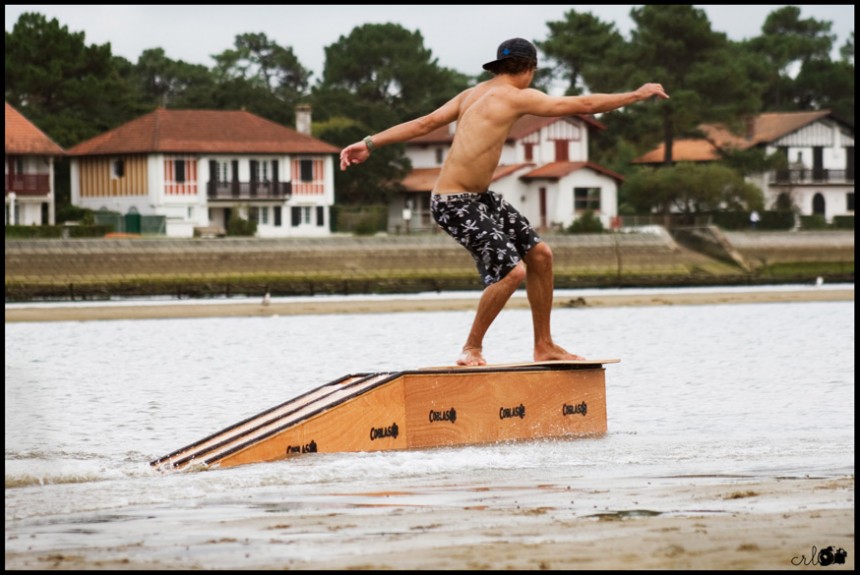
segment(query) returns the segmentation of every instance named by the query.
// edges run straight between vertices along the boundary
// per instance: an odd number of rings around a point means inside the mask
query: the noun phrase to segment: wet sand
[[[514,484],[505,481],[485,486],[445,487],[442,495],[430,485],[413,491],[325,494],[302,506],[302,513],[260,515],[238,519],[227,516],[204,525],[183,523],[181,529],[188,534],[167,545],[139,539],[127,545],[103,546],[96,539],[86,548],[10,552],[7,540],[5,569],[383,569],[387,570],[502,569],[639,569],[788,570],[825,567],[817,564],[819,550],[829,547],[846,551],[844,564],[832,563],[826,569],[854,569],[854,477],[838,478],[799,478],[760,479],[728,477],[624,478],[593,484],[574,478],[568,485]]]
[[[192,302],[185,304],[174,302],[168,304],[100,305],[96,302],[73,307],[6,307],[5,322],[78,321],[120,319],[159,319],[180,318],[277,316],[307,314],[379,313],[475,310],[480,293],[460,298],[447,297],[420,299],[403,298],[332,300],[321,298],[317,301],[273,301],[267,306],[261,301],[254,303]],[[553,307],[605,307],[671,305],[702,305],[711,304],[833,301],[854,301],[854,288],[842,288],[828,289],[800,288],[795,290],[702,292],[682,293],[602,294],[571,298],[556,296]],[[507,309],[523,309],[528,307],[527,297],[516,294],[507,304]]]

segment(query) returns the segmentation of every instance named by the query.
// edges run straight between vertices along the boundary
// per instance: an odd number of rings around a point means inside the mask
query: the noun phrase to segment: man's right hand
[[[340,154],[340,167],[341,171],[345,171],[350,165],[358,164],[362,163],[368,159],[371,154],[363,140],[352,144],[343,149]]]
[[[640,100],[645,100],[653,96],[656,96],[662,99],[669,99],[668,95],[664,90],[661,84],[657,83],[648,83],[641,86],[636,92]]]

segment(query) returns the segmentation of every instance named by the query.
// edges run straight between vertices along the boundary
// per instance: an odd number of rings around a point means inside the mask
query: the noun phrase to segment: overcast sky
[[[103,6],[5,5],[5,27],[9,32],[23,12],[39,12],[49,19],[55,18],[71,32],[84,32],[86,45],[111,43],[112,52],[136,63],[143,50],[162,47],[168,58],[211,67],[214,63],[211,56],[233,47],[236,34],[261,32],[279,45],[292,48],[301,65],[313,72],[312,84],[321,78],[325,58],[324,49],[363,23],[396,23],[411,31],[419,30],[439,65],[470,75],[481,73],[481,64],[495,58],[496,46],[505,39],[518,36],[531,40],[545,40],[548,34],[547,21],[563,21],[566,11],[590,12],[603,21],[611,22],[627,38],[633,22],[629,16],[632,5],[529,5],[525,6],[427,5],[234,5],[227,6],[143,5]],[[714,30],[726,33],[734,41],[759,35],[766,16],[782,5],[700,5],[706,12]],[[854,5],[800,5],[802,17],[833,22],[832,32],[837,34],[836,49],[842,46],[854,27]]]

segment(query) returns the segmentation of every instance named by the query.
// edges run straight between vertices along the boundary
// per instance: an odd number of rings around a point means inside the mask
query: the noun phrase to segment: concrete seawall
[[[161,292],[171,294],[194,285],[204,295],[224,289],[225,282],[232,285],[236,293],[268,289],[282,293],[308,293],[300,284],[311,282],[318,292],[374,291],[387,281],[396,283],[388,291],[419,289],[449,289],[480,288],[474,264],[468,253],[449,237],[442,236],[338,237],[311,239],[277,239],[235,238],[209,239],[127,239],[5,240],[6,300],[12,301],[38,297],[61,297],[71,289],[79,294],[108,295],[150,295]],[[679,282],[734,277],[748,273],[735,264],[680,246],[662,227],[645,233],[546,236],[546,241],[553,248],[557,285],[573,287],[604,282],[609,278],[621,283],[647,278]],[[748,234],[726,233],[726,238],[745,256],[757,261],[832,261],[849,263],[853,281],[853,232],[802,233],[761,233]]]

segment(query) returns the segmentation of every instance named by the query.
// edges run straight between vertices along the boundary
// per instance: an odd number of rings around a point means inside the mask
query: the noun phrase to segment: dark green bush
[[[837,229],[848,229],[852,230],[855,229],[854,216],[843,215],[841,216],[834,216],[832,222],[832,226]]]
[[[806,230],[822,230],[827,228],[827,224],[824,215],[810,215],[808,216],[800,216],[801,225],[801,229]]]
[[[253,221],[243,219],[238,215],[237,210],[233,210],[231,213],[226,232],[228,236],[240,236],[251,237],[255,235],[257,231],[257,223]]]
[[[604,230],[602,223],[592,210],[587,210],[568,227],[567,232],[572,234],[587,233],[602,233]]]

